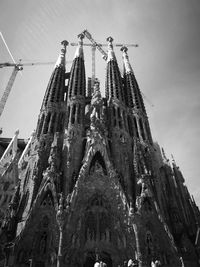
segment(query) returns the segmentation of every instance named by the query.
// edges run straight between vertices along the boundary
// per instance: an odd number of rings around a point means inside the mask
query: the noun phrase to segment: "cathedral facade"
[[[104,261],[108,267],[127,266],[126,262],[131,259],[140,267],[151,266],[151,262],[160,261],[161,266],[179,266],[194,267],[199,266],[199,234],[200,214],[194,200],[190,195],[184,183],[184,179],[181,172],[175,162],[170,163],[162,149],[153,141],[147,116],[141,93],[129,60],[126,47],[121,47],[124,67],[123,76],[120,72],[115,54],[113,50],[112,37],[108,38],[108,55],[106,67],[105,97],[101,97],[100,86],[97,81],[92,89],[86,92],[86,79],[82,38],[81,37],[75,54],[70,73],[66,74],[65,65],[65,59],[68,42],[63,40],[61,51],[47,87],[39,115],[36,131],[26,146],[15,174],[16,188],[13,196],[1,225],[1,237],[4,242],[0,242],[4,253],[4,266],[61,267],[93,267],[96,261]]]

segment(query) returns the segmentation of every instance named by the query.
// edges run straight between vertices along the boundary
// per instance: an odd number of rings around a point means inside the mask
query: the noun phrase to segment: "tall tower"
[[[137,137],[140,141],[152,143],[152,139],[148,120],[142,96],[136,79],[132,68],[130,64],[127,52],[128,51],[127,47],[122,47],[121,50],[123,54],[124,72],[123,78],[124,84],[124,90],[126,93],[126,104],[128,107],[130,111],[129,112],[133,114],[128,117],[128,119],[129,127],[131,135]]]
[[[36,132],[37,154],[37,159],[33,166],[31,166],[34,178],[34,185],[32,202],[33,202],[38,191],[42,180],[43,174],[49,163],[48,161],[50,154],[52,142],[53,142],[55,133],[57,133],[57,138],[62,138],[64,131],[64,126],[66,114],[66,98],[65,75],[65,60],[66,48],[68,44],[67,40],[61,43],[62,46],[60,54],[56,63],[47,87],[40,111]]]
[[[63,40],[60,54],[56,63],[47,87],[41,108],[37,125],[36,135],[32,136],[30,147],[27,151],[28,155],[25,155],[28,157],[27,164],[20,164],[19,173],[20,182],[15,195],[11,204],[10,214],[11,218],[6,227],[7,231],[18,236],[24,231],[27,232],[26,222],[31,216],[35,216],[35,226],[37,230],[32,226],[34,231],[38,232],[38,225],[41,215],[44,220],[43,208],[45,206],[49,207],[53,201],[56,206],[57,200],[57,194],[61,192],[62,177],[60,173],[62,173],[61,163],[61,159],[65,120],[66,114],[66,98],[65,75],[65,58],[67,42]],[[30,242],[32,245],[34,238],[31,234],[27,240],[23,235],[18,241],[16,255],[20,254],[26,244]],[[40,231],[37,237],[38,239],[42,234]],[[38,209],[38,213],[35,215],[35,209]],[[9,241],[13,239],[10,234]],[[14,226],[16,223],[16,229]]]
[[[107,37],[108,45],[108,54],[106,72],[106,87],[105,89],[108,109],[109,119],[109,131],[110,143],[111,155],[112,157],[120,178],[121,184],[125,191],[132,207],[134,205],[135,193],[135,180],[133,168],[133,156],[132,151],[133,141],[132,137],[133,128],[130,129],[129,121],[128,112],[126,104],[126,93],[124,89],[123,82],[119,69],[112,43],[113,39],[112,37]]]
[[[81,161],[83,157],[83,148],[85,132],[84,124],[85,106],[86,83],[85,72],[84,58],[83,49],[83,35],[79,35],[79,44],[75,53],[74,59],[72,64],[68,86],[67,103],[67,113],[66,132],[66,136],[64,142],[64,181],[65,179],[64,190],[65,194],[71,193],[75,184],[80,169]]]

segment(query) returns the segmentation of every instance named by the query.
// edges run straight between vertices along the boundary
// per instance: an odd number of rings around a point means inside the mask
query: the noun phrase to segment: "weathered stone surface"
[[[65,81],[65,64],[66,42],[63,42],[64,47],[50,79],[39,116],[36,134],[32,140],[23,161],[19,165],[16,173],[14,167],[7,180],[3,177],[0,183],[1,190],[10,191],[11,182],[6,186],[5,181],[16,176],[20,181],[2,223],[0,233],[1,242],[0,263],[3,258],[3,246],[5,250],[6,259],[10,266],[22,267],[30,265],[34,267],[65,267],[93,267],[95,262],[100,260],[106,263],[108,267],[127,266],[128,262],[137,262],[139,267],[147,267],[159,260],[163,266],[177,267],[182,266],[198,266],[199,254],[199,234],[200,212],[184,183],[184,179],[175,162],[171,165],[157,144],[153,144],[147,116],[140,90],[127,56],[127,49],[123,49],[124,56],[125,72],[122,79],[112,45],[112,38],[108,37],[109,45],[109,53],[106,72],[106,98],[102,98],[98,82],[91,90],[92,94],[86,99],[85,90],[85,71],[82,41],[82,34],[81,39],[73,62],[66,92]]]

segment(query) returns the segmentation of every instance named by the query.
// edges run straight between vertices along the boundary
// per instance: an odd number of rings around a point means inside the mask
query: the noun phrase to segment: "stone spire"
[[[74,60],[76,58],[82,58],[84,60],[83,45],[83,41],[84,35],[83,34],[79,34],[78,36],[79,40],[79,43],[74,56]]]
[[[47,168],[49,164],[48,160],[50,155],[51,147],[56,132],[57,138],[61,141],[63,136],[66,114],[66,103],[65,96],[66,92],[65,81],[65,60],[67,41],[64,41],[60,43],[62,45],[60,54],[56,63],[47,87],[46,91],[40,112],[38,123],[36,131],[36,143],[38,140],[38,156],[35,163],[32,174],[33,184],[32,189],[33,187],[32,200],[31,202],[32,204],[36,197],[43,179],[43,173]],[[28,164],[27,168],[32,168]]]
[[[47,87],[45,95],[43,101],[37,127],[36,134],[37,138],[44,134],[58,132],[62,131],[62,123],[64,119],[64,110],[56,109],[56,106],[61,104],[65,102],[65,94],[66,90],[65,85],[65,63],[66,47],[69,43],[66,41],[62,41],[61,44],[62,45],[60,54],[56,63],[50,79]]]
[[[124,96],[122,80],[120,72],[113,48],[112,41],[113,43],[113,39],[112,37],[108,37],[107,39],[108,43],[108,56],[107,60],[106,77],[106,86],[105,84],[106,98],[108,99],[113,98],[111,99],[116,99],[122,102],[124,102],[125,97]]]
[[[80,168],[82,157],[83,137],[85,133],[84,119],[85,109],[85,94],[86,88],[85,69],[83,49],[83,41],[84,34],[78,35],[79,40],[79,44],[76,50],[70,73],[70,76],[68,85],[67,108],[66,134],[66,138],[64,141],[64,160],[66,163],[64,166],[64,190],[66,194],[71,193],[75,184],[77,175]],[[73,158],[73,161],[70,160]]]
[[[68,87],[68,101],[71,97],[78,96],[85,96],[86,83],[85,80],[85,69],[84,60],[83,45],[83,41],[84,35],[80,34],[81,35],[78,35],[79,40],[79,44],[76,50],[72,66],[70,74],[69,82]]]
[[[128,96],[128,103],[127,103],[129,107],[138,109],[144,113],[145,115],[146,113],[146,112],[142,96],[132,68],[130,64],[128,54],[127,55],[128,48],[124,46],[121,49],[123,58],[124,70],[124,84],[127,90]]]
[[[116,62],[116,58],[113,48],[113,43],[112,45],[113,39],[112,37],[109,37],[106,39],[108,43],[108,50],[107,54],[108,52],[107,62],[112,61],[110,60],[115,60]]]
[[[142,96],[136,79],[133,70],[129,61],[129,58],[127,52],[128,51],[127,47],[123,46],[121,49],[123,58],[124,70],[124,74],[123,78],[124,86],[123,88],[126,96],[125,99],[127,107],[129,107],[134,115],[133,118],[133,122],[131,123],[134,127],[135,136],[143,141],[148,141],[152,144],[152,139],[149,124],[147,115]]]
[[[65,68],[66,61],[65,60],[66,50],[66,46],[69,44],[68,41],[65,40],[61,42],[62,47],[61,50],[60,54],[55,65],[55,70],[57,67],[61,67]]]

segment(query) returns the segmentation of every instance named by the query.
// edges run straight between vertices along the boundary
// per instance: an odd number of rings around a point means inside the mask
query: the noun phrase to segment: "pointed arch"
[[[48,206],[53,206],[54,208],[54,201],[52,193],[50,190],[47,190],[44,195],[42,199],[41,204],[43,207]]]
[[[89,173],[90,173],[92,168],[95,167],[95,164],[100,164],[100,165],[102,168],[105,175],[107,175],[107,170],[105,162],[103,157],[100,152],[101,151],[97,151],[93,157],[90,164]]]

